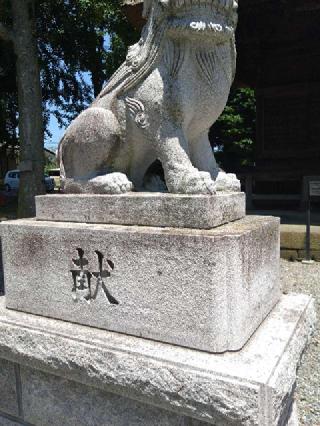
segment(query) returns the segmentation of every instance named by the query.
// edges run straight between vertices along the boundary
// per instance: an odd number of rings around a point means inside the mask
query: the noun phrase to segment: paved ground
[[[317,329],[310,345],[304,355],[301,366],[298,373],[297,401],[299,406],[301,426],[320,426],[320,331],[319,327],[320,311],[320,263],[316,263],[312,265],[305,265],[299,262],[290,262],[285,260],[281,260],[281,278],[284,292],[292,291],[295,292],[301,292],[312,295],[316,299],[318,318]]]

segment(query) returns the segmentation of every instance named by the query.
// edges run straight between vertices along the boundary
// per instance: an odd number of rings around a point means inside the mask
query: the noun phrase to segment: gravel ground
[[[284,292],[300,292],[311,295],[315,298],[316,302],[318,319],[317,328],[310,345],[304,355],[301,366],[298,373],[297,401],[299,409],[301,426],[320,426],[320,331],[319,327],[320,309],[320,263],[315,263],[312,265],[305,265],[299,262],[291,262],[281,259],[281,279]]]

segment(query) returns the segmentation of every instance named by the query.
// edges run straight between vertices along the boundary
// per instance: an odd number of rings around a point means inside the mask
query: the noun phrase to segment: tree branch
[[[13,41],[13,34],[12,30],[2,23],[0,21],[0,39],[7,41]]]

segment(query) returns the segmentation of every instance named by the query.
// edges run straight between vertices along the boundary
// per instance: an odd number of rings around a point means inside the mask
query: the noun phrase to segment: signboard
[[[320,197],[320,181],[309,181],[309,193],[311,197]]]
[[[313,262],[311,259],[311,207],[312,197],[320,197],[320,180],[319,176],[305,177],[305,182],[308,186],[308,193],[306,207],[306,245],[305,243],[306,251],[306,258],[302,262],[309,264]]]

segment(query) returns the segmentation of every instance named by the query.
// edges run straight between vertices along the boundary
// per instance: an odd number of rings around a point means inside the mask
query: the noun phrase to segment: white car
[[[20,176],[20,171],[18,170],[12,170],[7,172],[4,180],[5,190],[8,192],[12,190],[18,190],[19,188]],[[55,184],[54,179],[46,175],[44,175],[44,180],[46,191],[50,192],[54,191]]]

